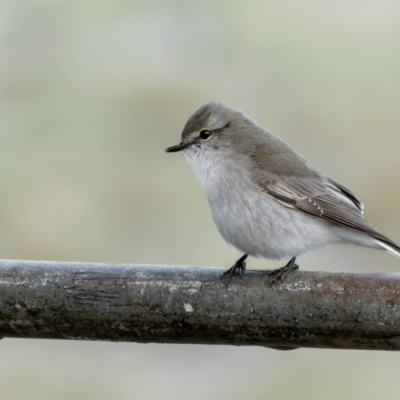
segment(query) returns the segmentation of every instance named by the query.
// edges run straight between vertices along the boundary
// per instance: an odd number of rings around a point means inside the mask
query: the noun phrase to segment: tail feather
[[[388,243],[378,239],[374,239],[375,242],[384,249],[391,254],[399,258],[400,258],[400,247],[398,246],[394,243]]]

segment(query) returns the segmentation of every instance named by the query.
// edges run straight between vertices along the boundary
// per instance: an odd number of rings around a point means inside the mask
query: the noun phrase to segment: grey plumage
[[[277,259],[295,257],[318,247],[338,243],[350,243],[368,247],[384,249],[400,258],[400,248],[392,241],[383,235],[363,218],[363,205],[351,191],[323,175],[307,160],[294,149],[278,137],[258,125],[241,111],[218,102],[207,102],[191,116],[184,127],[181,144],[168,148],[168,152],[183,150],[185,157],[196,173],[206,190],[214,219],[220,232],[226,241],[251,256]]]

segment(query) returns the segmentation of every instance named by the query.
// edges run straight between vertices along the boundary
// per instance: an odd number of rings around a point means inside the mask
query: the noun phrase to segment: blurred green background
[[[240,254],[225,244],[212,221],[205,194],[181,156],[163,153],[165,148],[177,142],[187,117],[207,100],[223,100],[239,108],[297,148],[324,173],[353,190],[365,202],[367,219],[395,241],[400,242],[399,132],[400,122],[400,3],[393,0],[341,1],[296,0],[250,1],[132,1],[0,0],[0,257],[16,259],[231,266]],[[290,353],[255,347],[167,345],[4,339],[0,343],[0,399],[102,399],[311,399],[399,399],[400,388],[396,353],[299,349]],[[400,272],[400,261],[383,252],[344,246],[320,250],[299,260],[302,269]],[[251,259],[248,268],[272,268],[282,264]]]

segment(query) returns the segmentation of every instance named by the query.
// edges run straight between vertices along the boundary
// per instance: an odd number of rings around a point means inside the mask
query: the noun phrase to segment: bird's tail
[[[374,239],[374,240],[378,245],[391,254],[399,258],[400,258],[400,247],[398,246],[394,243],[390,241],[388,242],[383,241],[378,239]]]

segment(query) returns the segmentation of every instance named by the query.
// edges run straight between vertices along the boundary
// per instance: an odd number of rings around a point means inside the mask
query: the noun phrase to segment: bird
[[[292,147],[274,134],[260,126],[242,111],[223,102],[210,101],[201,106],[187,121],[182,131],[180,143],[165,149],[168,153],[181,151],[199,179],[207,194],[213,218],[218,229],[224,240],[244,254],[232,266],[222,274],[221,279],[228,284],[233,276],[243,277],[248,256],[267,259],[288,260],[287,264],[270,272],[271,282],[282,281],[286,275],[299,268],[296,262],[297,257],[321,247],[342,243],[384,250],[400,259],[400,247],[373,227],[363,216],[364,206],[352,191],[321,173],[304,157]]]

